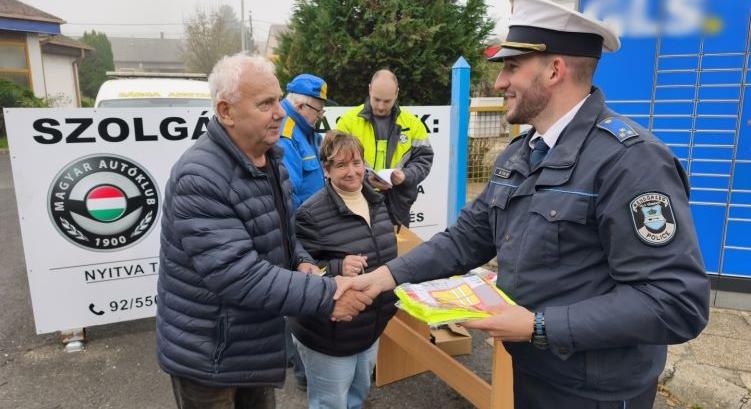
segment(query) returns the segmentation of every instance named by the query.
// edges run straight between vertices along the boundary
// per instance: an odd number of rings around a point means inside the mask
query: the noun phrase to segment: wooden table
[[[494,341],[493,352],[492,382],[489,384],[431,342],[429,328],[424,323],[420,322],[400,310],[390,321],[380,340],[379,352],[376,367],[376,385],[381,386],[430,370],[465,398],[480,409],[513,409],[513,380],[511,359],[500,341]]]

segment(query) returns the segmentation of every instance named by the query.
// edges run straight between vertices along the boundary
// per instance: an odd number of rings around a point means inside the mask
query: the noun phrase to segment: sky
[[[163,31],[165,38],[181,38],[183,30],[183,22],[200,9],[208,11],[213,10],[224,4],[232,6],[239,17],[241,0],[78,0],[20,0],[25,3],[61,18],[67,22],[62,28],[62,34],[78,38],[85,31],[95,30],[104,32],[110,37],[159,37]],[[289,19],[295,0],[244,0],[246,13],[252,12],[255,39],[265,41],[271,24],[284,24]],[[497,21],[501,21],[508,12],[507,0],[488,0],[489,15]],[[502,24],[497,24],[497,32],[503,32]]]

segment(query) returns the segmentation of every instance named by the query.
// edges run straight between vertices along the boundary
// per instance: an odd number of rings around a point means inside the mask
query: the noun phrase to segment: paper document
[[[396,288],[395,292],[399,300],[397,306],[417,318],[431,325],[438,325],[453,322],[457,322],[488,317],[501,304],[516,304],[509,297],[495,286],[496,273],[485,269],[476,269],[466,275],[430,281],[419,284],[404,284]]]
[[[383,169],[377,172],[369,168],[368,170],[373,174],[376,180],[387,185],[392,186],[391,178],[391,174],[398,169]]]

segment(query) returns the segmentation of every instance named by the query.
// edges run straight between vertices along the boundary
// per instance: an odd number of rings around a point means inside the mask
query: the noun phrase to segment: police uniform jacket
[[[292,186],[292,195],[293,205],[295,210],[314,193],[324,187],[324,172],[318,154],[321,141],[321,137],[295,109],[288,100],[282,100],[282,106],[286,113],[281,125],[281,134],[278,144],[284,151],[283,163],[287,169]]]
[[[342,265],[345,255],[366,255],[368,264],[367,272],[397,257],[396,236],[382,195],[367,185],[363,185],[362,193],[368,203],[370,218],[370,225],[361,217],[350,210],[329,182],[326,187],[315,194],[299,208],[296,217],[298,240],[325,271],[327,276],[342,275]],[[375,343],[396,311],[394,293],[388,292],[378,296],[371,305],[349,322],[333,322],[324,316],[309,316],[297,317],[290,320],[292,331],[296,338],[307,347],[321,353],[333,356],[349,356],[366,350]]]
[[[394,224],[410,225],[410,210],[417,197],[417,186],[429,175],[434,155],[425,125],[414,115],[395,104],[391,114],[391,126],[388,134],[379,139],[376,134],[372,109],[368,98],[365,103],[346,112],[337,123],[337,129],[355,136],[364,146],[364,158],[367,164],[377,172],[383,169],[400,168],[406,177],[404,181],[385,192],[386,202]]]
[[[697,242],[688,201],[689,187],[686,175],[669,148],[635,124],[605,108],[603,93],[595,89],[536,170],[529,167],[529,134],[513,142],[496,160],[493,178],[476,201],[463,210],[456,224],[405,256],[387,263],[397,283],[423,281],[469,270],[496,256],[499,265],[498,286],[523,307],[544,313],[549,349],[541,350],[528,343],[504,343],[513,358],[514,370],[534,376],[575,395],[597,400],[630,399],[654,384],[665,365],[667,344],[680,343],[697,336],[706,324],[708,316],[709,284]]]
[[[281,163],[281,150],[275,146],[267,153],[266,172],[257,169],[225,132],[224,128],[213,117],[206,132],[173,166],[166,188],[162,219],[157,319],[157,353],[160,366],[168,373],[217,387],[272,385],[280,386],[284,380],[286,367],[283,316],[322,314],[329,317],[333,309],[334,280],[288,270],[303,261],[314,262],[294,237],[294,215],[289,195],[291,187],[285,169]],[[282,188],[287,230],[282,229],[282,219],[275,205],[276,193],[266,173],[273,171]],[[284,242],[291,247],[285,251]]]

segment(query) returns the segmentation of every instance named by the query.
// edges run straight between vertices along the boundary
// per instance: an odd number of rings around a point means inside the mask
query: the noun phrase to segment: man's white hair
[[[292,103],[293,105],[309,103],[312,99],[312,97],[305,95],[289,92],[285,98],[286,99]]]
[[[274,74],[274,67],[273,63],[263,56],[257,55],[249,56],[243,53],[239,53],[234,55],[222,57],[214,66],[208,78],[212,101],[215,111],[219,101],[224,100],[235,104],[240,98],[239,92],[240,78],[245,70],[260,73],[267,73]]]

